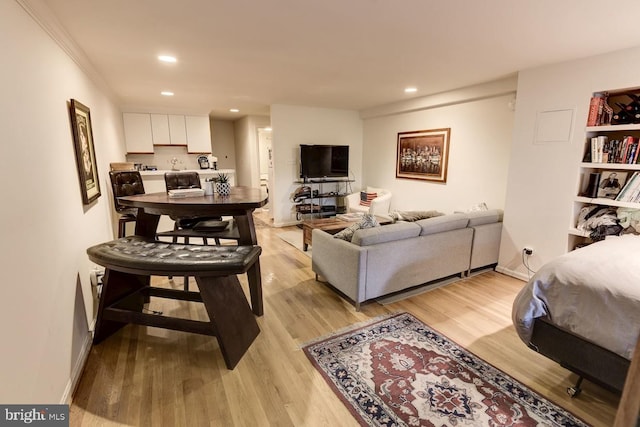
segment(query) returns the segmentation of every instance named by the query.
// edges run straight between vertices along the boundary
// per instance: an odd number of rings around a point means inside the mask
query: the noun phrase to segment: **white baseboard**
[[[88,331],[84,341],[75,365],[74,366],[60,402],[62,404],[71,404],[73,391],[75,390],[79,382],[90,353],[93,336],[92,332]]]
[[[495,269],[497,272],[516,278],[526,282],[528,282],[530,278],[527,274],[508,269],[502,266],[498,265]]]

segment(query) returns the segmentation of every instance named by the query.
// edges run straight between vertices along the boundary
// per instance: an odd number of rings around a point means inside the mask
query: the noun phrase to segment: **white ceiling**
[[[287,104],[359,110],[497,79],[531,67],[598,54],[640,45],[640,0],[618,0],[609,3],[599,0],[134,0],[17,0],[35,12],[45,24],[62,26],[117,97],[123,109],[150,109],[207,113],[224,119],[250,114],[268,114],[270,104]],[[159,63],[155,57],[160,54],[173,54],[179,63],[171,65]],[[420,91],[409,96],[402,91],[407,86],[416,86]],[[174,91],[174,98],[161,97],[160,90]],[[227,110],[236,107],[241,112],[233,116]]]

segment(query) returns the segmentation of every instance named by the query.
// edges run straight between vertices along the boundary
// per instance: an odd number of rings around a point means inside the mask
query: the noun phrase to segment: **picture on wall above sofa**
[[[397,142],[396,178],[401,178],[416,179],[446,183],[447,177],[449,145],[451,128],[438,129],[406,132],[399,132]]]

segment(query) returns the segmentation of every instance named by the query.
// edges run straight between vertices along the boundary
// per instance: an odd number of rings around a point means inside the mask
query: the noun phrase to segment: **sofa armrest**
[[[370,208],[368,213],[375,215],[388,215],[390,207],[391,193],[383,193],[372,200]]]
[[[312,270],[323,278],[346,296],[354,301],[357,307],[365,298],[365,288],[367,253],[367,249],[337,238],[321,230],[316,229],[312,231]]]
[[[346,196],[345,197],[345,203],[347,211],[348,212],[349,212],[351,207],[352,208],[358,206],[359,206],[360,198],[360,194],[358,191],[357,193],[353,193]]]

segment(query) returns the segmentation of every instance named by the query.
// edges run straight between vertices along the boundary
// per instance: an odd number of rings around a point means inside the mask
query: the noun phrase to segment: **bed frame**
[[[567,393],[574,398],[580,394],[582,380],[586,379],[614,392],[621,393],[623,388],[630,361],[619,355],[554,325],[545,318],[536,318],[534,322],[533,333],[529,347],[541,354],[553,360],[579,376],[576,386],[568,387]]]

